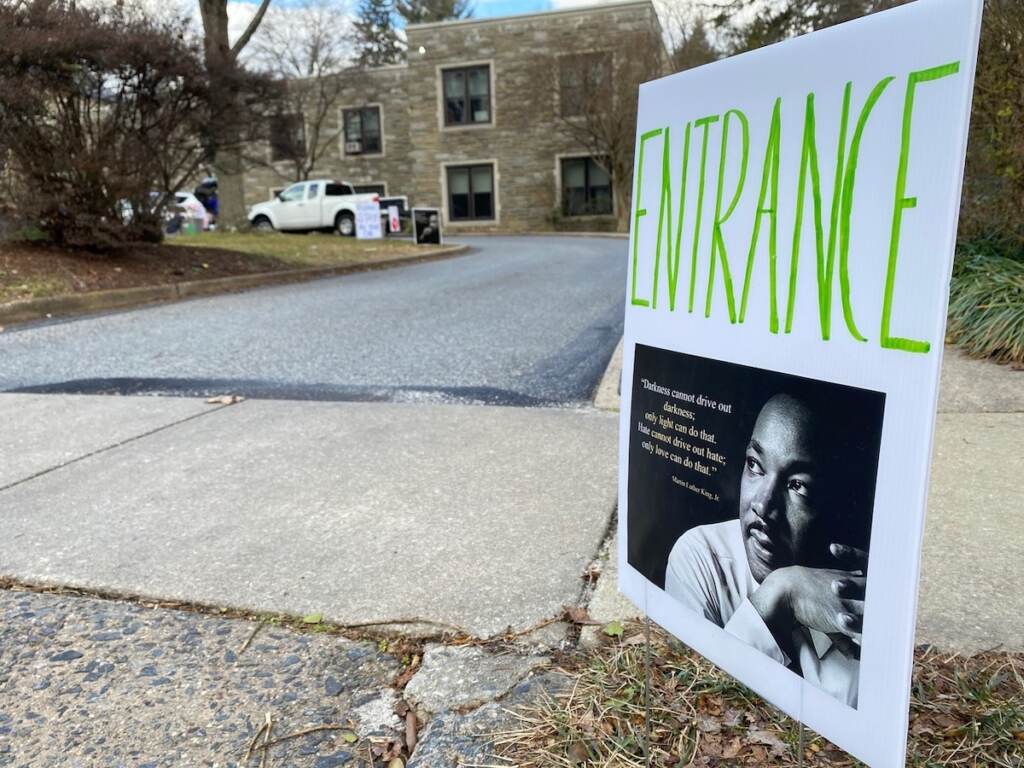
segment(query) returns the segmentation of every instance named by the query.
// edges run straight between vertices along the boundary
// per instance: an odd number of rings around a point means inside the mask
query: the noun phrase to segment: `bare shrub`
[[[19,196],[13,201],[20,216],[36,223],[54,242],[73,246],[108,247],[130,240],[159,240],[162,199],[153,192],[170,192],[194,172],[204,153],[198,121],[203,117],[207,82],[198,49],[187,39],[185,20],[156,22],[122,8],[83,8],[62,0],[35,0],[27,3],[0,0],[0,155],[8,158],[9,172],[18,178]]]

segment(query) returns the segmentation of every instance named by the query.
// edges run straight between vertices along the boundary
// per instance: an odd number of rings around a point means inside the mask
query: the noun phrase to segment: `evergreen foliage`
[[[357,51],[356,60],[360,66],[378,66],[396,63],[402,59],[404,49],[393,23],[393,8],[391,0],[360,0],[357,17],[353,24],[353,41]]]
[[[469,0],[396,0],[396,11],[405,20],[406,24],[414,24],[467,18],[472,16],[473,9]]]

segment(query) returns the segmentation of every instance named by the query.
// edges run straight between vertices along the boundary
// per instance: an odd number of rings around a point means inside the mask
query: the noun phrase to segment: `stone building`
[[[631,157],[617,179],[607,156],[593,156],[604,139],[588,139],[588,113],[594,102],[611,103],[625,116],[624,134],[631,149],[637,84],[651,77],[649,64],[642,75],[634,62],[655,56],[655,75],[664,73],[665,52],[659,19],[650,0],[643,0],[509,17],[478,19],[412,25],[407,28],[408,62],[397,65],[343,72],[334,104],[318,127],[324,146],[310,177],[329,177],[351,181],[358,190],[408,196],[410,206],[439,207],[448,231],[612,230],[628,205]],[[282,148],[302,142],[311,134],[309,122],[295,115],[274,117],[265,160],[246,173],[246,204],[264,200],[297,178]]]

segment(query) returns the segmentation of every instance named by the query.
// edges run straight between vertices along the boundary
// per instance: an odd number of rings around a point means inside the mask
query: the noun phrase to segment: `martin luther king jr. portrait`
[[[646,511],[659,519],[649,532],[667,537],[671,548],[664,564],[664,590],[684,608],[705,618],[851,707],[857,705],[870,531],[884,396],[876,393],[692,357],[701,362],[705,373],[682,385],[728,389],[747,415],[718,420],[715,432],[729,448],[732,471],[723,474],[717,508],[709,514],[681,484],[675,470],[668,485],[676,488],[656,500],[662,509]],[[631,509],[630,517],[645,513]]]

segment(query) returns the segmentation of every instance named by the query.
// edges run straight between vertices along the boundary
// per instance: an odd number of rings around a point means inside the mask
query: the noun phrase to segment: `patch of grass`
[[[645,650],[642,625],[628,624],[623,640],[611,640],[597,650],[568,658],[563,668],[569,679],[565,692],[516,713],[518,728],[494,736],[500,755],[521,768],[573,768],[588,766],[607,768],[643,768],[646,733],[644,689]],[[653,766],[798,766],[798,724],[714,666],[652,626],[650,712],[651,757]],[[1024,655],[985,653],[973,657],[945,656],[923,648],[917,652],[913,682],[907,765],[922,768],[945,766],[1024,768]],[[804,765],[808,768],[849,767],[862,765],[827,741],[805,729]]]
[[[242,232],[207,232],[189,236],[185,235],[165,238],[167,244],[194,247],[212,247],[272,258],[291,264],[296,268],[336,266],[381,261],[426,253],[437,250],[437,246],[418,246],[408,239],[384,239],[371,241],[322,233],[298,234]]]
[[[1024,368],[1024,259],[1015,258],[985,244],[964,246],[954,269],[950,289],[948,337],[973,356],[990,358],[998,362],[1011,364],[1016,368]]]
[[[46,297],[72,292],[72,281],[56,277],[22,276],[8,272],[0,271],[0,303]]]

